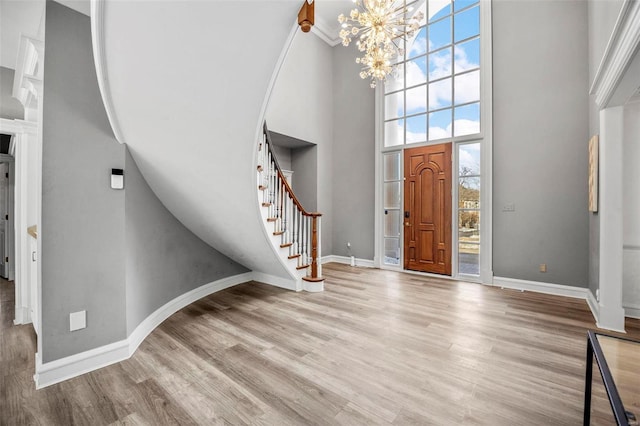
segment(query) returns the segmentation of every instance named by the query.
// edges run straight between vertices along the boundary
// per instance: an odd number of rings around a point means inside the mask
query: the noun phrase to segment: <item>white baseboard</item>
[[[640,306],[628,305],[627,306],[623,306],[623,307],[625,311],[625,317],[635,318],[636,319],[640,319]]]
[[[127,359],[132,356],[142,342],[157,326],[174,313],[188,305],[208,295],[236,285],[256,279],[254,272],[247,272],[206,284],[177,297],[156,310],[141,323],[136,328],[126,339],[50,362],[43,363],[36,353],[36,373],[34,377],[37,390]]]
[[[351,258],[346,256],[328,255],[321,258],[321,263],[323,264],[333,262],[350,265],[351,263]],[[355,261],[355,266],[373,268],[374,266],[374,261],[366,259],[356,258]]]
[[[114,343],[103,346],[50,362],[44,363],[36,363],[36,372],[34,377],[37,390],[101,368],[129,358],[129,345],[128,338]]]
[[[290,290],[297,291],[301,291],[302,289],[301,278],[296,281],[263,273],[261,272],[253,271],[251,274],[251,279],[260,282],[274,286]]]
[[[200,299],[214,293],[245,282],[251,281],[253,276],[252,272],[245,273],[221,279],[211,283],[206,284],[181,295],[170,301],[155,311],[138,325],[128,338],[129,344],[129,357],[132,356],[139,346],[152,331],[165,320],[179,310]]]
[[[557,284],[532,281],[509,278],[501,277],[494,277],[493,286],[497,286],[507,288],[556,295],[582,299],[587,300],[587,293],[591,293],[589,289],[585,288],[569,286]]]
[[[591,291],[592,290],[588,290],[586,300],[588,305],[592,312],[594,318],[596,322],[596,325],[599,321],[599,304],[595,297]]]
[[[28,324],[32,322],[29,308],[20,306],[15,306],[15,314],[14,325],[21,325]]]
[[[599,305],[590,289],[586,288],[568,286],[564,285],[516,279],[501,277],[494,277],[493,286],[497,286],[507,288],[549,294],[582,299],[586,301],[591,311],[597,325],[599,318]]]

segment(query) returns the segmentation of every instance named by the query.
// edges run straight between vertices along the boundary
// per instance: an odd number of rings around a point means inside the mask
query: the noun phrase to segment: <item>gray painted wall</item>
[[[318,166],[318,146],[310,146],[310,147],[291,149],[292,154],[291,159],[292,170],[294,171],[292,182],[292,188],[298,199],[306,211],[312,212],[317,211]],[[324,255],[331,254],[327,252],[325,246]]]
[[[12,97],[14,79],[15,71],[12,69],[4,67],[0,67],[0,118],[13,119],[24,119],[24,109],[21,103],[16,99]]]
[[[276,157],[279,165],[283,170],[292,170],[292,150],[289,148],[278,146],[274,144],[272,148],[273,148]]]
[[[279,75],[270,99],[266,115],[269,130],[312,143],[317,145],[317,210],[323,213],[322,222],[322,255],[332,254],[332,218],[333,204],[332,189],[333,173],[332,169],[333,129],[333,101],[332,48],[316,36],[310,33],[297,32]]]
[[[344,256],[354,255],[358,258],[373,260],[374,256],[374,228],[375,160],[375,139],[374,90],[369,87],[369,81],[359,78],[360,65],[354,62],[359,53],[353,45],[347,48],[339,45],[333,48],[334,114],[333,118],[334,124],[333,170],[334,174],[333,187],[333,254]],[[351,242],[351,251],[347,249],[346,242]]]
[[[99,93],[93,60],[89,17],[49,0],[46,15],[46,57],[45,62],[42,173],[42,229],[39,233],[42,239],[42,333],[43,361],[47,362],[126,338],[125,279],[125,192],[110,189],[110,168],[125,168],[125,148],[114,139]],[[87,329],[69,332],[69,313],[81,310],[87,310]]]
[[[589,52],[588,56],[589,84],[591,86],[619,14],[623,0],[588,0],[588,30]],[[599,286],[599,232],[600,228],[599,217],[597,213],[590,213],[589,218],[589,287],[594,295]],[[589,98],[589,136],[599,134],[599,111],[592,94]]]
[[[168,211],[152,191],[141,174],[131,154],[127,151],[125,164],[126,244],[126,285],[127,335],[131,333],[144,319],[158,308],[176,297],[200,286],[220,279],[248,271],[248,270],[212,248],[187,229]]]
[[[125,146],[117,143],[112,134],[98,89],[92,53],[89,18],[55,2],[47,2],[43,148],[42,253],[42,327],[43,361],[47,362],[124,339],[145,318],[156,309],[178,296],[201,285],[246,271],[243,267],[216,251],[190,232],[167,211],[150,189]],[[87,309],[87,328],[69,333],[69,313]],[[110,168],[125,168],[125,190],[110,190]]]
[[[494,275],[498,276],[583,287],[588,287],[589,253],[589,218],[587,210],[588,120],[588,48],[587,3],[578,1],[502,1],[493,3],[494,159],[493,193]],[[502,205],[515,202],[516,212],[502,212]],[[548,273],[538,272],[540,263],[547,263]]]

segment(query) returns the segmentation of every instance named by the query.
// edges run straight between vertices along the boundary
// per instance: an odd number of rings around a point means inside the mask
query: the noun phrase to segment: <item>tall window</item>
[[[414,2],[412,6],[423,11],[425,17],[414,39],[408,41],[403,58],[399,58],[396,75],[389,78],[385,85],[384,142],[385,147],[442,139],[480,133],[480,6],[477,0],[429,0]]]
[[[485,138],[490,129],[481,129],[481,110],[490,115],[490,100],[481,99],[481,73],[490,71],[490,62],[481,68],[481,43],[485,44],[483,52],[490,51],[490,35],[481,35],[481,8],[491,7],[489,3],[481,5],[479,0],[406,0],[412,13],[423,12],[424,18],[413,39],[407,41],[403,55],[397,59],[396,71],[379,91],[382,114],[377,118],[383,120],[381,146],[382,165],[381,181],[383,198],[381,227],[382,264],[393,268],[402,266],[403,247],[402,182],[403,173],[402,150],[409,145],[449,142],[453,142],[453,156],[457,169],[453,177],[455,199],[453,204],[454,244],[454,274],[479,277],[481,273],[481,245],[488,244],[487,258],[490,266],[490,235],[481,233],[481,222],[490,234],[488,218],[481,205],[481,195],[488,178],[480,179],[490,175],[490,159],[487,164],[488,170],[481,170],[481,156],[484,152]],[[489,75],[482,75],[483,83],[490,86]],[[490,19],[490,13],[482,12],[483,20]],[[485,235],[486,242],[481,243],[481,234]],[[483,22],[483,28],[487,28],[487,22]]]

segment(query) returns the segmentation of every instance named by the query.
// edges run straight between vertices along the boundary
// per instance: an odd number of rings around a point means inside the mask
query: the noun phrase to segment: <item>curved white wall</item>
[[[255,160],[256,138],[263,116],[263,106],[278,59],[286,45],[300,6],[300,1],[213,1],[145,2],[124,1],[102,3],[103,16],[91,17],[103,23],[103,63],[116,122],[124,143],[128,145],[143,175],[160,200],[184,225],[210,245],[252,270],[287,279],[295,279],[278,257],[266,236],[257,205]]]

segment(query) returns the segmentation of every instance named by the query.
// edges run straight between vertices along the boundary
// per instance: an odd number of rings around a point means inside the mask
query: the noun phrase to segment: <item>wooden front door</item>
[[[452,218],[452,173],[451,156],[452,144],[448,143],[408,149],[404,150],[404,169],[405,173],[404,198],[404,267],[411,270],[451,275]]]

